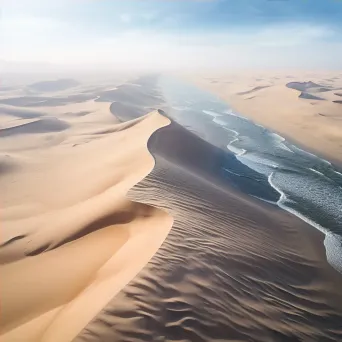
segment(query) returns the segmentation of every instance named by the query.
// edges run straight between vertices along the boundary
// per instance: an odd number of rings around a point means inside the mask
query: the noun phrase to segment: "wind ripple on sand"
[[[229,341],[337,341],[342,339],[341,279],[327,264],[322,243],[323,236],[298,219],[278,209],[271,209],[234,191],[227,186],[217,166],[220,162],[220,150],[188,132],[176,123],[156,132],[151,136],[148,146],[156,161],[153,171],[129,192],[130,198],[168,211],[174,218],[174,224],[166,240],[149,263],[88,325],[74,341]]]
[[[117,292],[129,282],[150,259],[166,237],[172,224],[172,218],[157,208],[140,203],[133,202],[126,198],[127,191],[149,173],[155,164],[146,147],[147,140],[156,129],[170,122],[156,112],[136,120],[113,126],[111,132],[97,133],[102,138],[79,147],[78,151],[58,149],[57,157],[51,148],[42,162],[46,168],[34,170],[32,184],[28,189],[29,195],[24,196],[26,188],[20,187],[20,202],[2,207],[1,214],[3,219],[0,249],[1,295],[2,317],[0,327],[1,341],[50,342],[71,341]],[[14,180],[28,187],[27,179],[20,179],[20,171],[25,174],[25,168],[30,166],[30,162],[23,164],[18,158],[16,174],[11,174]]]

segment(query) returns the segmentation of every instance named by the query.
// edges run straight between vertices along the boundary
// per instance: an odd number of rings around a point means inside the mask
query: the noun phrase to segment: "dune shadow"
[[[2,104],[18,107],[52,107],[61,106],[73,103],[80,103],[88,101],[94,99],[95,96],[91,94],[78,94],[76,95],[72,95],[64,97],[53,97],[31,96],[26,96],[10,98],[5,99],[1,99],[0,102]]]
[[[254,87],[254,88],[250,90],[237,93],[237,95],[245,95],[250,94],[257,91],[267,88],[271,87],[267,85],[268,86],[260,86]]]
[[[66,130],[71,126],[69,124],[63,121],[53,117],[48,117],[46,118],[42,118],[32,122],[20,125],[13,127],[2,129],[0,129],[0,138],[7,137],[15,135],[30,134],[43,133],[56,132],[60,132]]]
[[[44,81],[34,83],[29,85],[27,89],[32,90],[38,92],[53,92],[60,91],[72,88],[77,86],[80,84],[78,81],[71,79],[60,79],[56,80]]]

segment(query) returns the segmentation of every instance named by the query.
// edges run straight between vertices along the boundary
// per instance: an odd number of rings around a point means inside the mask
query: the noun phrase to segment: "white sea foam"
[[[282,143],[280,143],[279,146],[280,148],[285,150],[291,153],[295,153],[293,151],[284,144]]]
[[[223,127],[224,129],[234,133],[236,138],[238,136],[241,135],[235,130],[225,127]]]
[[[209,110],[202,110],[202,112],[215,118],[219,116],[221,116],[223,115],[216,112]]]
[[[264,165],[276,169],[280,167],[280,165],[272,160],[268,159],[269,158],[259,157],[259,156],[255,154],[249,153],[248,155],[243,158],[250,160],[248,161],[250,161],[255,163]]]
[[[341,173],[337,171],[332,171],[335,173],[339,175],[340,176],[342,176],[342,173]]]
[[[214,122],[219,125],[222,126],[226,125],[226,121],[225,123],[224,121],[219,119],[220,118],[215,117],[213,120],[213,122]],[[224,126],[223,128],[225,128]]]
[[[281,142],[285,141],[285,138],[275,133],[271,132],[270,131],[270,135],[279,140],[279,142]]]
[[[274,205],[277,205],[284,210],[296,216],[313,227],[325,234],[324,244],[326,251],[327,260],[331,266],[341,273],[342,273],[342,260],[341,256],[342,252],[342,238],[338,235],[331,232],[295,209],[291,208],[286,205],[287,198],[285,193],[278,187],[274,183],[272,179],[275,173],[274,169],[278,169],[280,166],[272,160],[269,160],[265,158],[260,158],[252,154],[247,153],[245,149],[236,147],[233,144],[239,141],[240,133],[227,127],[227,123],[217,117],[222,116],[222,115],[212,111],[203,111],[204,113],[214,117],[213,121],[234,134],[234,138],[227,146],[228,149],[235,154],[237,159],[242,163],[255,171],[268,177],[268,181],[271,187],[275,189],[280,195],[279,201],[275,202],[265,200],[256,196],[252,196]],[[293,145],[288,146],[283,143],[287,140],[285,138],[275,133],[270,132],[266,129],[271,138],[273,137],[278,147],[291,153],[299,152],[317,160],[318,159],[326,164],[331,166],[331,163]],[[252,121],[240,115],[236,114],[231,110],[224,111],[224,113],[247,121],[265,130],[265,127],[256,124]],[[326,178],[326,176],[320,172],[311,168],[310,170]],[[229,170],[225,169],[228,172],[235,175],[242,176]],[[342,176],[342,172],[334,171],[337,175]]]
[[[229,110],[225,110],[224,113],[227,114],[231,114],[232,112],[232,111],[230,108]]]
[[[241,149],[236,147],[229,144],[228,146],[227,144],[227,148],[232,152],[238,156],[240,156],[244,155],[247,151],[245,149]],[[239,139],[234,139],[233,142],[237,141]]]
[[[222,169],[229,173],[237,176],[241,177],[241,175],[230,170],[226,168],[224,168]]]
[[[325,175],[318,171],[312,168],[309,168],[310,170],[317,174],[319,174],[319,175],[324,177],[327,178]]]
[[[239,141],[239,137],[238,139],[239,133],[237,131],[226,128],[228,130],[234,133],[235,134],[235,138],[227,145],[228,150],[229,150],[235,154],[235,155],[240,156],[244,155],[247,151],[247,150],[233,146],[234,143],[238,141]]]
[[[325,234],[325,238],[324,243],[326,251],[327,260],[331,266],[341,273],[342,273],[342,259],[340,256],[342,253],[342,239],[337,235],[332,233],[319,224],[294,209],[289,207],[284,203],[287,199],[286,194],[273,183],[272,178],[275,172],[272,172],[268,178],[269,183],[281,196],[277,203],[280,208],[289,212]],[[335,247],[339,246],[339,248]]]
[[[298,146],[291,145],[291,149],[293,149],[299,151],[301,153],[311,157],[317,160],[317,159],[326,164],[330,166],[332,166],[332,164],[328,161],[315,155],[315,154],[308,152],[297,147]]]
[[[245,117],[235,113],[232,111],[225,111],[224,113],[229,115],[232,116],[239,118],[246,121],[250,121],[252,124],[252,121]]]
[[[245,117],[239,114],[234,113],[232,110],[227,110],[223,113],[236,117],[237,117],[243,120],[250,122],[250,123],[263,129],[264,130],[266,129],[269,133],[270,136],[272,136],[278,140],[280,148],[287,151],[291,153],[295,153],[290,148],[283,143],[286,139],[278,134],[268,131],[265,127],[261,125],[254,122],[248,118]],[[312,156],[316,157],[317,158],[316,156],[312,154]],[[301,150],[304,152],[307,152],[305,151]]]
[[[273,137],[278,141],[279,145],[278,145],[280,148],[292,153],[295,153],[292,150],[283,143],[284,141],[285,143],[286,139],[278,134],[271,132],[269,132],[269,135]]]
[[[270,201],[254,195],[250,195],[250,196],[255,198],[264,202],[266,202],[273,205],[278,205],[278,203],[273,201]]]
[[[249,153],[245,153],[245,154],[240,156],[236,156],[237,159],[243,164],[249,168],[260,174],[267,176],[273,172],[275,167],[270,166],[265,163],[260,163],[256,162],[249,158]]]

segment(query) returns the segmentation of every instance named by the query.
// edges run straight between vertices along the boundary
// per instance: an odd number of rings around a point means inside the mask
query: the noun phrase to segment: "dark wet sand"
[[[97,315],[75,339],[75,341],[242,341],[342,341],[342,278],[326,261],[322,234],[301,220],[271,205],[261,203],[239,193],[229,186],[220,171],[221,149],[210,145],[175,123],[154,132],[148,143],[149,150],[156,160],[156,164],[152,172],[130,191],[129,195],[132,200],[148,204],[166,210],[174,217],[174,224],[164,244],[136,278]]]

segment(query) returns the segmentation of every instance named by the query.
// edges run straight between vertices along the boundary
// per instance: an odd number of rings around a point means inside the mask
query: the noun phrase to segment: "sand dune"
[[[127,104],[119,102],[113,102],[111,105],[110,110],[113,114],[114,112],[117,117],[124,117],[132,119],[134,119],[140,116],[144,113],[144,109],[136,105],[131,104]]]
[[[245,95],[250,94],[262,89],[268,88],[270,86],[265,85],[267,86],[260,86],[254,87],[254,88],[250,90],[237,93],[239,95]],[[217,84],[217,81],[216,82]]]
[[[1,139],[0,152],[20,152],[24,150],[35,150],[34,154],[41,149],[62,144],[65,146],[78,146],[99,138],[97,133],[95,138],[95,133],[101,130],[105,130],[119,121],[110,111],[110,103],[100,103],[94,101],[95,95],[93,95],[93,100],[77,103],[61,103],[57,106],[48,107],[48,102],[45,106],[26,108],[11,106],[0,106],[0,136],[2,131],[8,128],[12,128],[37,121],[30,130],[26,130],[24,126],[21,134],[10,135],[4,131],[5,135]],[[58,130],[54,129],[54,122],[62,123],[67,129]],[[39,134],[35,134],[34,128],[38,129]],[[8,132],[15,132],[19,130],[13,129]],[[48,122],[49,129],[44,125]]]
[[[7,128],[1,129],[0,132],[0,138],[3,137],[22,134],[42,133],[53,132],[59,132],[67,129],[70,126],[65,122],[53,117],[49,118],[44,118],[19,125]]]
[[[150,174],[129,191],[129,198],[167,210],[174,218],[174,224],[166,240],[150,262],[129,285],[102,310],[74,341],[302,341],[336,341],[342,338],[341,320],[342,314],[341,279],[327,264],[320,234],[295,217],[272,206],[266,206],[239,193],[228,185],[220,172],[221,150],[200,139],[177,124],[173,123],[153,134],[149,141],[149,149],[156,160],[156,166]]]
[[[324,92],[332,90],[332,88],[328,87],[315,83],[311,81],[307,81],[309,82],[290,82],[286,84],[287,87],[293,89],[303,92],[308,91],[320,92]]]
[[[57,79],[59,80],[45,81],[37,82],[29,85],[28,88],[35,91],[40,92],[54,92],[63,90],[75,87],[79,85],[79,82],[75,80],[71,79]]]
[[[0,154],[0,175],[1,175],[8,172],[12,172],[16,169],[18,168],[18,163],[10,155],[6,154]]]
[[[24,108],[20,108],[7,106],[2,105],[1,107],[0,105],[0,109],[1,117],[3,114],[10,115],[11,115],[18,118],[27,118],[25,119],[31,118],[35,118],[40,117],[44,115],[45,114],[40,111],[32,110]]]
[[[4,99],[0,99],[0,103],[2,104],[21,107],[31,107],[60,106],[73,103],[79,103],[87,101],[93,99],[95,95],[89,94],[77,94],[75,95],[70,95],[66,97],[59,96],[57,97],[35,97],[31,96],[13,97]]]
[[[166,113],[160,110],[144,115],[150,108],[168,108],[156,89],[156,77],[145,76],[129,83],[104,86],[80,85],[76,91],[45,97],[43,103],[31,96],[5,95],[0,99],[10,111],[0,112],[0,187],[1,191],[0,292],[3,318],[0,324],[1,341],[8,342],[127,341],[337,341],[342,340],[342,277],[327,263],[322,234],[294,216],[271,204],[258,200],[253,194],[265,195],[272,202],[280,198],[276,190],[257,185],[261,175],[252,170],[241,174],[249,175],[244,182],[233,182],[234,172],[228,177],[221,167],[237,159],[227,148],[227,131],[211,124],[215,113],[208,111],[200,121],[196,110],[190,111],[184,121],[184,126],[192,120],[203,134],[202,138],[168,118]],[[254,111],[272,126],[293,110],[314,108],[321,120],[337,120],[339,113],[329,110],[336,107],[334,91],[314,92],[323,85],[318,79],[305,83],[305,89],[289,89],[281,77],[262,77],[246,82],[235,82],[219,78],[206,79],[201,86],[229,87],[236,104],[244,103],[247,109],[260,104],[260,112]],[[303,91],[324,97],[325,101],[316,101],[298,98]],[[266,119],[273,108],[280,108],[279,118]],[[285,122],[288,129],[305,118]],[[247,171],[247,165],[240,164],[237,171]],[[331,79],[331,88],[336,89],[338,80]],[[271,104],[270,112],[261,112]],[[325,112],[336,117],[325,118]],[[84,88],[88,99],[83,101]],[[303,110],[308,117],[313,112]],[[301,132],[300,124],[294,134]],[[302,87],[305,80],[298,79]]]
[[[342,78],[338,73],[328,72],[290,72],[254,72],[234,74],[224,73],[218,76],[214,76],[216,81],[214,84],[207,79],[208,75],[188,75],[183,77],[204,88],[218,95],[232,106],[234,110],[244,116],[248,117],[270,129],[275,131],[310,150],[320,155],[326,156],[337,163],[342,163],[342,131],[341,110],[337,93],[342,86]],[[292,81],[288,82],[291,77]]]
[[[101,102],[105,101],[106,102],[120,101],[120,102],[132,104],[137,105],[141,107],[148,106],[155,103],[155,97],[143,88],[128,84],[129,85],[124,85],[120,86],[116,89],[100,93],[100,98],[95,101]]]
[[[301,92],[301,95],[300,93],[299,98],[301,98],[309,100],[313,100],[324,101],[325,99],[321,97],[316,96],[305,92]]]
[[[168,120],[158,114],[153,113],[135,121],[112,126],[112,132],[97,132],[98,138],[71,150],[59,145],[49,149],[17,152],[16,172],[7,172],[0,182],[3,205],[1,210],[2,224],[2,240],[0,249],[1,275],[1,297],[3,318],[1,324],[1,341],[21,341],[24,335],[26,341],[70,341],[117,292],[148,262],[165,238],[172,224],[172,218],[162,211],[146,205],[132,202],[125,197],[127,191],[148,174],[155,163],[146,146],[149,136],[160,127],[168,124]],[[8,171],[12,166],[4,156],[1,161],[2,170]],[[30,130],[30,135],[39,135],[39,132]],[[93,132],[98,131],[95,124]]]

